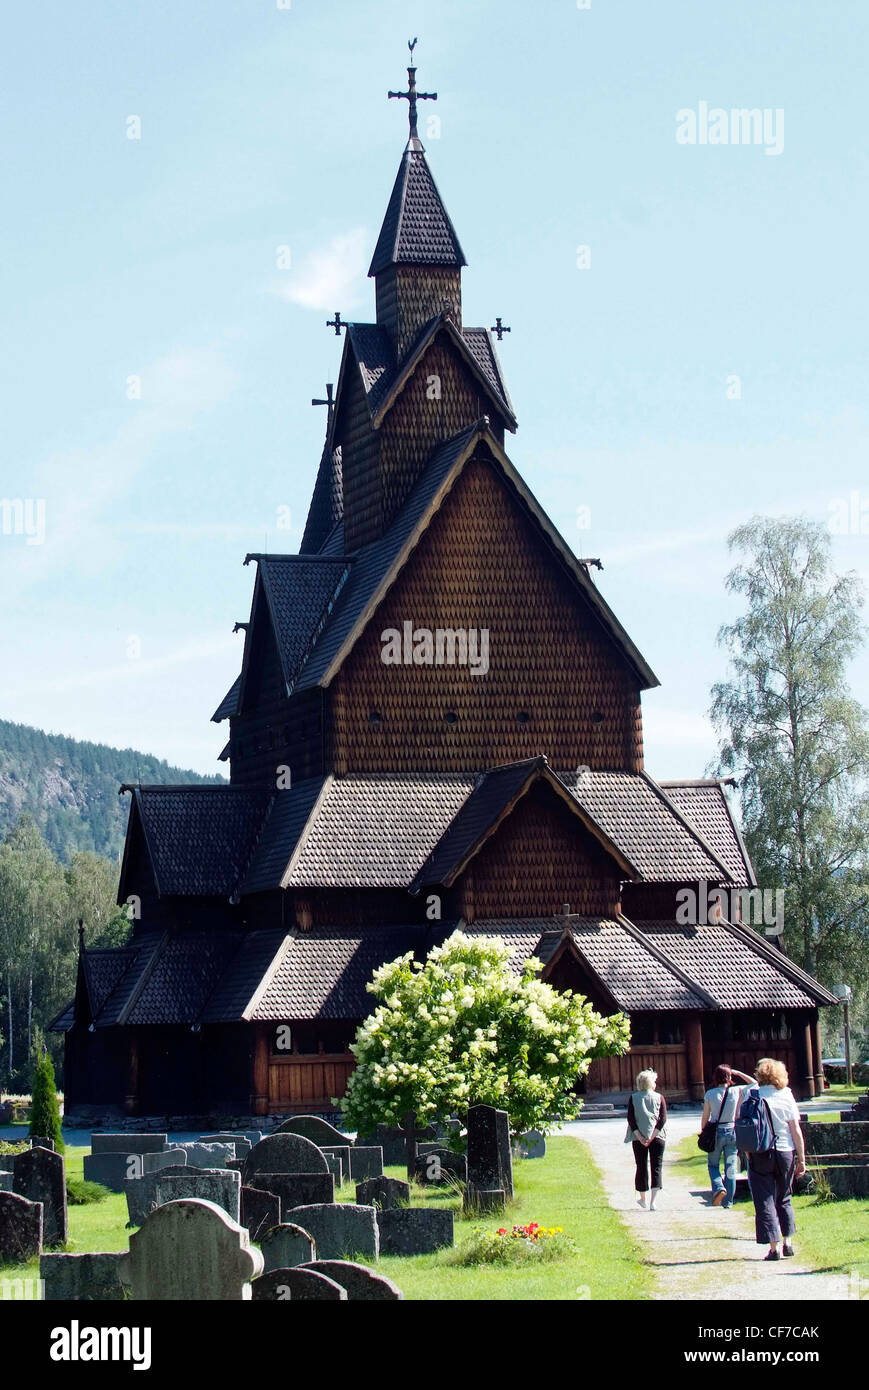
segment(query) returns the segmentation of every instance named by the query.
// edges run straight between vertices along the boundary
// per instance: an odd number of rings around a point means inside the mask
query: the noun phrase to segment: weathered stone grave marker
[[[129,1254],[124,1273],[130,1284],[134,1300],[169,1301],[196,1301],[201,1300],[242,1301],[251,1300],[251,1281],[263,1272],[264,1263],[262,1253],[250,1245],[249,1234],[214,1203],[193,1199],[171,1201],[153,1211],[140,1229],[131,1236]]]
[[[13,1192],[43,1205],[43,1243],[47,1248],[67,1242],[67,1201],[64,1157],[53,1150],[37,1147],[25,1151],[15,1156],[13,1171]]]
[[[0,1192],[0,1261],[23,1262],[42,1253],[43,1237],[43,1210],[41,1202],[32,1202],[18,1194],[11,1192]]]
[[[314,1204],[295,1208],[281,1218],[300,1226],[312,1236],[320,1259],[340,1259],[349,1254],[357,1254],[374,1259],[379,1258],[379,1235],[375,1208],[344,1203]]]

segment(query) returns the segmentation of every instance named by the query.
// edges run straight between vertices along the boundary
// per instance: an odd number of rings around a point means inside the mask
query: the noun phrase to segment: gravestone
[[[849,1117],[849,1122],[869,1121],[869,1089],[867,1092],[857,1100],[851,1109]]]
[[[267,1191],[248,1187],[241,1187],[241,1211],[240,1224],[247,1229],[251,1240],[258,1243],[270,1228],[279,1224],[281,1216],[280,1197]]]
[[[234,1222],[240,1214],[240,1174],[224,1169],[209,1170],[181,1165],[125,1181],[124,1187],[127,1199],[129,1225],[141,1226],[153,1209],[170,1201],[195,1198],[215,1204],[224,1209]]]
[[[67,1238],[67,1205],[64,1156],[51,1150],[38,1147],[19,1153],[15,1158],[13,1173],[13,1191],[33,1202],[41,1202],[43,1207],[43,1243],[47,1248],[65,1243]]]
[[[50,1151],[55,1151],[55,1145],[53,1140],[46,1136],[40,1136],[30,1135],[30,1144],[31,1148],[43,1148]]]
[[[349,1151],[349,1177],[354,1181],[361,1181],[366,1179],[383,1175],[383,1152],[381,1146],[364,1146],[354,1145]]]
[[[245,1159],[242,1174],[245,1185],[258,1185],[250,1181],[259,1173],[306,1174],[315,1173],[328,1174],[328,1164],[317,1146],[303,1136],[291,1133],[280,1133],[266,1137],[253,1147]]]
[[[121,1253],[43,1254],[40,1260],[40,1276],[44,1283],[44,1301],[121,1301],[128,1297],[128,1291],[121,1278],[126,1252]]]
[[[251,1280],[262,1274],[264,1261],[260,1251],[251,1246],[247,1231],[231,1219],[223,1209],[208,1201],[185,1199],[171,1202],[158,1208],[149,1215],[143,1226],[130,1237],[129,1252],[124,1268],[124,1277],[129,1279],[134,1300],[167,1301],[246,1301],[251,1299]]]
[[[0,1171],[7,1171],[11,1174],[14,1167],[15,1152],[8,1154],[0,1154]]]
[[[372,1205],[382,1210],[395,1209],[409,1205],[411,1192],[409,1184],[401,1180],[383,1176],[364,1180],[356,1186],[356,1201],[358,1205]]]
[[[315,1242],[307,1230],[294,1223],[277,1224],[268,1231],[261,1241],[265,1273],[278,1269],[285,1269],[309,1263],[318,1257]]]
[[[379,1125],[374,1132],[368,1135],[358,1135],[356,1142],[357,1146],[377,1146],[382,1149],[384,1166],[401,1166],[407,1163],[407,1147],[405,1131],[401,1127],[393,1126]],[[430,1125],[417,1127],[416,1132],[418,1140],[437,1140],[436,1129]]]
[[[502,1189],[510,1200],[513,1196],[512,1156],[508,1112],[485,1105],[476,1105],[469,1109],[467,1119],[467,1178],[470,1188],[485,1190]]]
[[[220,1143],[234,1146],[236,1158],[244,1159],[252,1147],[252,1142],[242,1133],[225,1132],[221,1133],[199,1136],[198,1143],[203,1144]]]
[[[404,1299],[403,1293],[390,1279],[359,1263],[341,1260],[321,1259],[303,1267],[326,1275],[344,1288],[350,1301],[399,1301]]]
[[[463,1195],[463,1213],[468,1216],[490,1213],[500,1213],[506,1205],[506,1195],[503,1189],[479,1189],[468,1186]]]
[[[825,1123],[819,1122],[802,1124],[807,1154],[826,1154],[841,1153],[852,1154],[865,1153],[869,1156],[869,1122],[853,1122]]]
[[[275,1133],[293,1133],[306,1138],[321,1148],[349,1146],[349,1137],[320,1117],[313,1115],[291,1117],[279,1125]]]
[[[23,1262],[42,1253],[43,1231],[43,1210],[41,1202],[32,1202],[18,1194],[11,1192],[0,1192],[0,1261]]]
[[[280,1199],[281,1221],[289,1220],[287,1213],[294,1208],[307,1205],[329,1204],[335,1201],[333,1176],[329,1171],[321,1173],[276,1174],[261,1172],[255,1174],[251,1180],[259,1189],[270,1193]]]
[[[339,1187],[343,1185],[345,1170],[345,1164],[340,1154],[336,1152],[330,1152],[325,1150],[321,1150],[325,1157],[329,1170],[333,1177],[335,1186]],[[349,1148],[347,1152],[349,1155]]]
[[[467,1177],[467,1157],[463,1154],[457,1154],[449,1149],[435,1146],[427,1149],[425,1153],[419,1153],[416,1161],[415,1180],[425,1185],[451,1181],[465,1181]]]
[[[143,1172],[144,1155],[134,1153],[106,1152],[97,1154],[85,1155],[83,1159],[83,1175],[85,1180],[97,1183],[116,1193],[124,1193],[126,1180]],[[181,1161],[186,1162],[186,1156]]]
[[[214,1169],[226,1167],[227,1161],[237,1157],[234,1144],[190,1142],[171,1146],[170,1151],[174,1153],[184,1152],[187,1156],[187,1165],[191,1167]]]
[[[344,1203],[302,1205],[283,1215],[283,1220],[299,1225],[313,1237],[319,1258],[323,1260],[341,1259],[347,1255],[356,1254],[375,1259],[379,1257],[379,1236],[375,1208]]]
[[[143,1175],[171,1167],[187,1166],[187,1155],[184,1150],[174,1149],[168,1149],[162,1152],[153,1152],[135,1156],[141,1160],[142,1170]]]
[[[534,1159],[546,1157],[546,1141],[544,1136],[539,1130],[533,1129],[522,1134],[515,1147],[518,1156],[527,1159]]]
[[[6,1191],[10,1193],[13,1189],[13,1175],[11,1171],[4,1170],[0,1169],[0,1192]]]
[[[348,1297],[346,1290],[334,1280],[326,1275],[313,1269],[287,1268],[270,1271],[254,1281],[252,1288],[253,1301],[347,1301]]]
[[[410,1256],[432,1253],[441,1248],[454,1245],[454,1216],[452,1210],[441,1210],[429,1207],[420,1208],[403,1207],[377,1211],[381,1255]]]
[[[168,1137],[166,1133],[100,1133],[96,1132],[91,1134],[91,1154],[116,1153],[124,1154],[154,1152],[165,1150]]]

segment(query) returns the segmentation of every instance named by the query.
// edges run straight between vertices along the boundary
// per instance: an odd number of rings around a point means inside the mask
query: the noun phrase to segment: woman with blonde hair
[[[756,1243],[769,1245],[766,1260],[774,1261],[794,1255],[792,1237],[796,1228],[791,1197],[794,1178],[806,1173],[805,1149],[797,1105],[788,1085],[788,1073],[783,1063],[777,1059],[761,1058],[755,1068],[755,1084],[741,1090],[740,1112],[747,1098],[757,1091],[767,1108],[774,1136],[773,1149],[748,1154],[749,1184],[755,1209]]]
[[[648,1210],[654,1211],[656,1198],[662,1187],[662,1167],[666,1138],[667,1107],[664,1096],[656,1091],[657,1075],[653,1070],[643,1070],[636,1076],[634,1091],[628,1102],[628,1126],[624,1143],[632,1142],[636,1168],[635,1187],[639,1206],[646,1210],[646,1193],[650,1194]]]

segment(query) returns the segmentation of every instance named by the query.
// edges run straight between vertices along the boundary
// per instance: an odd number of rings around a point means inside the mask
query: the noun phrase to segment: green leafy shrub
[[[109,1189],[95,1182],[75,1177],[77,1178],[67,1178],[66,1186],[67,1200],[70,1205],[84,1205],[102,1201],[112,1194]]]
[[[463,1121],[471,1104],[482,1103],[508,1110],[515,1134],[536,1126],[545,1131],[557,1120],[574,1118],[580,1106],[573,1089],[595,1057],[625,1053],[629,1044],[629,1024],[621,1013],[604,1019],[583,996],[559,991],[537,978],[542,963],[532,957],[518,977],[510,968],[511,948],[501,939],[484,940],[456,932],[422,964],[408,954],[376,970],[368,989],[380,1001],[374,1013],[361,1025],[351,1049],[358,1061],[341,1104],[345,1123],[365,1134],[381,1123],[400,1124],[409,1112],[423,1123],[450,1114]]]

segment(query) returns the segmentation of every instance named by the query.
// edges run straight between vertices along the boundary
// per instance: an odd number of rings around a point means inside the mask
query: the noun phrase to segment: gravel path
[[[667,1124],[669,1142],[664,1164],[663,1187],[654,1212],[639,1209],[633,1187],[633,1159],[630,1147],[624,1144],[625,1120],[581,1122],[565,1126],[563,1131],[587,1142],[599,1169],[610,1206],[617,1210],[654,1272],[657,1299],[756,1299],[790,1301],[840,1300],[848,1297],[848,1276],[814,1273],[799,1259],[799,1228],[794,1239],[796,1257],[774,1263],[764,1263],[765,1249],[754,1242],[753,1208],[740,1203],[729,1211],[708,1205],[710,1192],[679,1172],[667,1157],[686,1134],[698,1132],[699,1113],[671,1112]]]

